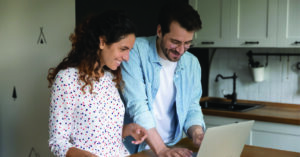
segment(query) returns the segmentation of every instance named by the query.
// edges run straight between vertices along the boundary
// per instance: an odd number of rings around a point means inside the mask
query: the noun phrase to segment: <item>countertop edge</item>
[[[296,125],[300,125],[300,118],[296,118],[276,117],[268,115],[256,115],[255,113],[251,112],[239,112],[225,111],[209,109],[204,109],[202,108],[203,113],[209,115],[219,116],[235,118],[247,119],[254,120],[269,122],[279,123]],[[270,106],[278,108],[278,109],[283,108],[291,108],[300,109],[300,105],[294,104],[275,103],[273,102],[254,101],[248,100],[238,100],[238,102],[245,103],[258,103],[266,106]],[[200,101],[216,100],[221,101],[230,101],[230,100],[222,98],[212,97],[202,97]],[[253,109],[256,110],[260,110],[258,109]]]

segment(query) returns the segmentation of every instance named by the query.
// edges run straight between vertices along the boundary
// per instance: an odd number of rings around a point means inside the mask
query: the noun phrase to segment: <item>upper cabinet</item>
[[[278,10],[279,8],[278,15],[278,38],[277,42],[279,47],[300,47],[300,1],[298,0],[279,0],[279,5]]]
[[[273,46],[276,42],[276,34],[277,14],[276,16],[277,8],[277,0],[231,0],[231,17],[230,21],[231,25],[230,36],[232,36],[232,45],[230,46],[237,47],[266,47]]]
[[[202,29],[199,31],[195,33],[194,45],[199,46],[205,47],[218,46],[226,46],[230,43],[228,39],[229,35],[228,29],[230,28],[228,24],[229,24],[227,20],[230,18],[230,10],[226,10],[222,8],[229,8],[230,6],[230,0],[189,0],[190,4],[199,12],[201,20],[202,20]]]
[[[199,12],[203,24],[203,28],[195,34],[195,46],[200,47],[300,47],[300,28],[300,18],[300,0],[209,0],[211,1],[203,0],[190,0],[190,4]]]

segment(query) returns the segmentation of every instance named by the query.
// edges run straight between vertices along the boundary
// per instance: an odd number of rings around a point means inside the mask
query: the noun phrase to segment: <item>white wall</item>
[[[50,92],[47,87],[48,83],[46,79],[48,68],[56,65],[67,53],[72,48],[68,38],[75,26],[75,0],[53,0],[49,1],[43,0],[0,0],[0,73],[1,71],[0,83],[0,156],[7,157],[28,156],[31,148],[34,147],[41,157],[51,156],[48,146],[48,123],[49,101]],[[40,27],[43,27],[43,31],[47,40],[47,44],[36,44],[40,33]],[[13,87],[16,86],[17,94],[18,98],[14,101],[12,97]]]
[[[300,53],[300,49],[247,49],[246,48],[240,49],[216,49],[215,53],[213,57],[210,69],[209,80],[209,96],[223,97],[224,93],[231,94],[233,89],[232,83],[233,83],[232,79],[223,80],[219,78],[219,82],[215,82],[216,75],[221,74],[224,76],[232,76],[235,71],[238,77],[236,84],[237,85],[236,90],[238,94],[238,99],[253,100],[298,104],[300,105],[300,70],[295,70],[296,63],[300,62],[300,56],[290,56],[288,62],[288,57],[281,57],[281,62],[279,56],[269,56],[268,62],[268,66],[265,70],[265,81],[257,83],[253,81],[252,76],[248,67],[248,58],[246,54],[249,50],[251,50],[255,53],[267,53],[265,52],[274,53]],[[254,60],[260,61],[261,63],[265,64],[267,58],[263,56],[254,56]]]

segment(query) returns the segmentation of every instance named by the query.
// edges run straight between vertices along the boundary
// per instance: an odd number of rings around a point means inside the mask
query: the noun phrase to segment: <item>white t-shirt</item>
[[[156,128],[162,139],[163,139],[164,143],[168,143],[170,141],[174,138],[174,133],[176,121],[175,117],[176,115],[174,102],[175,102],[176,91],[175,86],[173,79],[174,74],[177,64],[177,62],[173,62],[159,58],[162,65],[162,68],[160,72],[160,85],[153,104],[153,110],[154,116],[156,123]],[[149,146],[146,146],[146,149],[149,149]]]

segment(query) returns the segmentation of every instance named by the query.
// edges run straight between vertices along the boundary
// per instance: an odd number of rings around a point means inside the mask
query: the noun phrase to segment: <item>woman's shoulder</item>
[[[103,81],[101,82],[106,81],[104,82],[109,82],[113,84],[114,87],[116,84],[113,80],[114,78],[115,80],[115,76],[112,72],[108,71],[105,71],[104,74],[104,76],[99,79]]]
[[[79,78],[78,71],[76,68],[68,68],[66,69],[60,70],[55,77],[52,87],[54,90],[55,92],[56,88],[60,88],[69,89],[64,87],[78,87],[79,84],[78,83]]]
[[[104,71],[104,77],[99,78],[102,79],[113,80],[114,79],[114,75],[109,71]]]
[[[56,78],[69,79],[79,78],[78,77],[79,73],[77,68],[69,67],[69,68],[61,70],[57,73]]]

